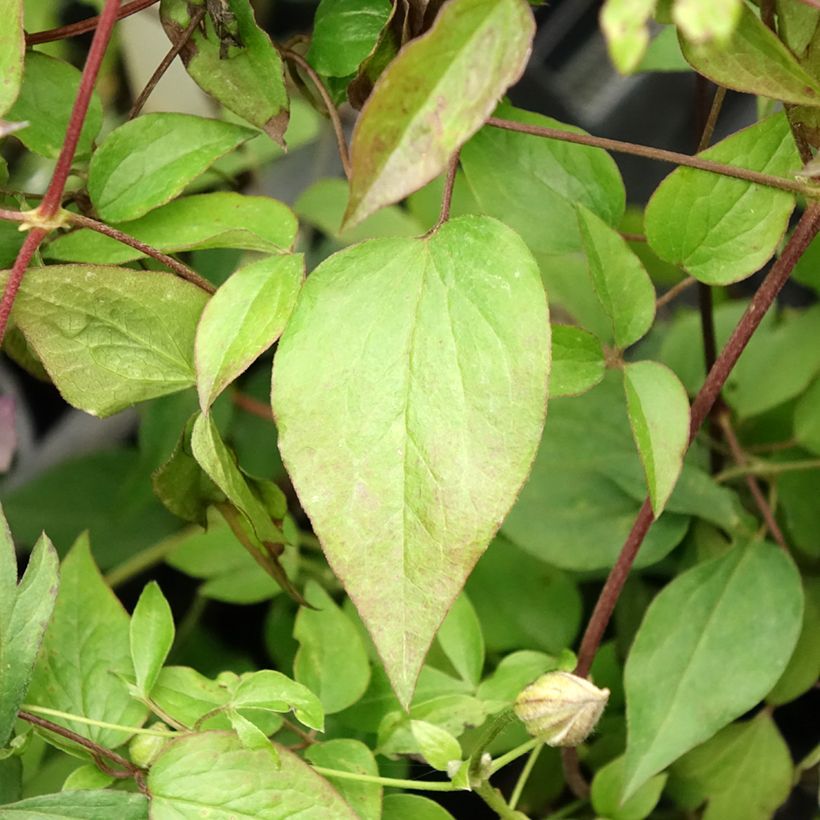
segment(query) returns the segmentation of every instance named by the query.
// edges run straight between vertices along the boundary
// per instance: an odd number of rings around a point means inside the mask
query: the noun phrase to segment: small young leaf
[[[304,278],[304,258],[300,253],[268,257],[249,264],[234,272],[207,303],[199,322],[195,342],[195,356],[200,407],[205,414],[217,396],[259,356],[279,338],[293,309]]]
[[[266,820],[278,820],[283,817],[330,818],[337,820],[355,820],[356,815],[335,789],[295,755],[278,745],[279,765],[274,762],[267,751],[244,748],[236,735],[223,732],[206,732],[182,738],[169,744],[150,769],[147,784],[152,795],[151,806],[152,820],[178,820],[189,815],[192,806],[196,806],[198,812],[206,811],[210,820],[228,820],[239,815]]]
[[[275,764],[279,764],[278,752],[265,733],[249,720],[234,710],[228,709],[227,714],[232,727],[242,743],[243,748],[250,750],[260,750],[268,754]]]
[[[129,649],[129,617],[114,594],[106,585],[93,560],[87,537],[80,537],[62,563],[60,587],[52,620],[48,627],[27,700],[31,703],[105,722],[128,726],[140,726],[146,714],[146,708],[132,699],[120,677],[134,674]],[[56,718],[51,718],[81,735],[108,748],[116,748],[128,739],[130,733]]]
[[[760,269],[773,254],[785,231],[795,203],[794,194],[723,176],[689,168],[679,168],[667,177],[654,193],[646,209],[645,228],[649,244],[662,259],[684,266],[693,276],[706,283],[724,285],[741,280]],[[775,175],[788,176],[800,168],[800,161],[786,117],[782,112],[734,134],[699,155],[705,158]]]
[[[653,13],[657,0],[606,0],[600,14],[600,26],[606,38],[611,59],[620,72],[624,74],[632,73],[636,69],[644,54],[649,43],[649,34],[648,23]]]
[[[62,787],[62,791],[71,791],[99,789],[105,789],[114,782],[115,778],[98,769],[96,765],[92,764],[87,764],[74,769],[71,773],[65,780]]]
[[[315,609],[301,608],[296,619],[294,635],[300,645],[294,660],[295,679],[318,695],[326,713],[331,714],[341,711],[359,700],[366,690],[370,679],[370,665],[362,638],[350,619],[315,581],[309,581],[305,589],[305,598]]]
[[[166,252],[228,247],[266,252],[288,251],[294,243],[298,226],[293,212],[284,204],[268,197],[250,196],[232,192],[221,191],[178,198],[138,219],[110,225],[153,247]],[[144,257],[140,251],[90,229],[82,229],[60,236],[46,247],[45,254],[49,258],[87,263],[116,264]]]
[[[266,32],[257,26],[252,5],[248,0],[230,0],[229,13],[236,32],[229,36],[231,40],[221,38],[210,15],[206,15],[201,26],[196,29],[181,50],[180,55],[188,72],[198,85],[228,109],[264,131],[282,146],[289,119],[288,100],[281,58]],[[190,24],[192,13],[205,4],[212,7],[208,0],[162,0],[159,14],[170,40],[176,44]]]
[[[608,820],[642,820],[650,816],[659,800],[667,780],[667,774],[656,775],[645,783],[627,800],[622,802],[624,766],[624,757],[620,756],[599,770],[593,780],[591,790],[591,799],[594,810],[600,817],[604,817]]]
[[[726,42],[732,35],[740,20],[744,5],[743,0],[675,0],[672,10],[672,17],[686,40],[692,43],[708,43],[716,40],[716,46],[726,48]]]
[[[66,62],[31,50],[26,56],[22,84],[16,101],[6,114],[6,118],[12,121],[28,122],[28,126],[13,135],[31,150],[48,158],[56,158],[64,143],[66,130],[81,76],[80,71]],[[80,157],[89,154],[102,122],[102,105],[98,95],[93,93],[79,139],[77,152]],[[6,20],[4,15],[3,29],[5,36]],[[4,52],[4,46],[0,45],[0,52]],[[0,77],[5,73],[0,68]]]
[[[308,59],[319,74],[330,77],[347,77],[355,73],[361,64],[374,50],[381,32],[391,15],[392,7],[389,0],[322,0],[316,11],[310,47],[307,54]]]
[[[0,749],[6,745],[14,727],[18,710],[26,695],[46,628],[54,608],[58,587],[58,557],[49,539],[43,534],[32,551],[24,576],[17,587],[17,568],[13,542],[4,517],[0,510],[0,669],[4,671],[0,678]]]
[[[453,815],[437,803],[425,797],[409,794],[389,794],[384,799],[382,820],[454,820]]]
[[[378,765],[372,752],[365,744],[358,740],[343,738],[312,744],[306,749],[304,755],[309,762],[317,766],[378,778],[379,772]],[[382,785],[377,782],[367,782],[344,779],[333,779],[334,786],[363,820],[382,820]]]
[[[650,361],[627,363],[623,371],[628,413],[635,442],[643,464],[653,511],[656,518],[660,515],[679,477],[688,445],[690,422],[689,403],[685,389],[673,372],[663,365]]]
[[[324,730],[324,710],[317,695],[305,686],[276,671],[263,670],[242,675],[231,695],[230,702],[233,708],[250,712],[269,711],[279,714],[293,711],[297,719],[310,728],[320,732]]]
[[[37,796],[0,807],[4,820],[67,820],[74,818],[81,820],[148,820],[148,800],[144,795],[118,791],[96,789],[88,791],[70,791]]]
[[[788,103],[816,106],[820,103],[820,84],[800,64],[790,51],[745,3],[740,3],[740,16],[735,29],[727,42],[714,41],[697,44],[681,37],[681,45],[685,57],[696,71],[719,84],[735,90],[768,97]],[[713,18],[714,0],[703,4]]]
[[[450,733],[431,723],[419,720],[411,720],[410,724],[412,732],[418,744],[419,750],[423,758],[435,769],[446,772],[451,762],[461,760],[463,756],[460,744]]]
[[[799,574],[788,555],[766,542],[737,547],[676,577],[651,603],[633,643],[625,668],[628,736],[624,780],[624,798],[628,798],[655,774],[754,706],[769,691],[784,670],[797,641],[802,621],[803,596]]]
[[[479,620],[475,610],[466,594],[462,593],[455,601],[438,631],[437,638],[442,649],[461,678],[475,687],[479,683],[484,663],[484,641]]]
[[[647,333],[654,319],[656,295],[650,279],[641,261],[621,236],[599,217],[579,203],[577,207],[581,239],[587,258],[588,272],[592,280],[594,290],[612,324],[612,334],[617,345],[623,348],[635,343]]]
[[[131,655],[136,678],[136,686],[145,698],[149,696],[173,643],[175,631],[173,617],[170,607],[159,586],[154,580],[145,586],[132,615],[130,626],[130,639]]]
[[[283,459],[331,563],[364,620],[403,704],[409,703],[422,660],[446,612],[511,503],[528,470],[542,428],[549,364],[549,325],[543,289],[535,262],[520,238],[502,224],[485,217],[459,217],[426,238],[373,240],[335,254],[310,275],[276,353],[272,392]]]
[[[29,269],[15,303],[15,320],[67,402],[94,415],[107,416],[137,402],[183,389],[194,383],[193,350],[195,326],[208,296],[197,287],[170,274],[100,266],[76,265],[56,265]]]
[[[687,754],[673,766],[670,783],[702,794],[708,801],[702,820],[769,820],[791,791],[793,766],[789,750],[770,714],[764,710],[750,720],[728,726],[708,741]]]
[[[222,686],[190,668],[170,666],[162,668],[152,692],[152,700],[168,714],[187,726],[193,726],[205,715],[226,705],[231,695],[226,687]],[[223,725],[226,729],[229,723],[225,721]]]
[[[606,366],[603,350],[600,342],[593,334],[574,326],[553,324],[552,329],[552,367],[550,377],[550,394],[552,398],[581,395],[599,383],[603,378]]]
[[[123,124],[110,133],[93,155],[89,168],[88,191],[99,217],[111,223],[136,219],[151,210],[169,201],[182,191],[188,183],[200,175],[217,159],[252,137],[255,133],[252,129],[221,121],[177,113],[156,113],[144,115]]]
[[[25,41],[25,34],[23,26],[23,0],[5,0],[3,7],[4,24],[0,34],[0,118],[8,110],[17,97],[20,87],[24,69]]]
[[[397,202],[436,177],[446,166],[452,154],[483,124],[506,89],[521,76],[529,55],[535,25],[531,12],[524,0],[453,0],[442,8],[429,32],[408,44],[382,74],[356,125],[351,146],[351,197],[345,219],[347,225],[356,224],[381,207]]]

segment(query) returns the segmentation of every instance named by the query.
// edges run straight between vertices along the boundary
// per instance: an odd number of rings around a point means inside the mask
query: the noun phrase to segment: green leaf
[[[594,290],[612,324],[612,334],[618,347],[624,348],[636,342],[647,333],[654,319],[656,295],[650,279],[642,263],[623,238],[590,210],[579,204],[577,208],[582,243],[587,257],[588,271],[592,281]]]
[[[744,6],[743,0],[675,0],[672,11],[672,16],[686,41],[693,43],[708,43],[716,40],[716,45],[727,48],[726,43],[738,25]]]
[[[216,160],[253,136],[254,130],[226,122],[177,113],[155,113],[144,115],[123,124],[109,134],[94,154],[89,167],[88,192],[100,218],[108,222],[119,222],[136,219],[151,210],[170,201]]]
[[[798,638],[802,619],[803,597],[799,574],[788,555],[766,542],[737,547],[713,560],[698,565],[674,579],[652,602],[634,641],[625,668],[628,735],[624,781],[625,797],[632,795],[649,778],[757,704],[768,693],[785,668]]]
[[[798,444],[816,454],[820,454],[820,380],[816,380],[799,400],[794,411],[794,436]],[[784,364],[792,364],[791,359]]]
[[[820,10],[807,4],[801,3],[793,3],[788,0],[776,0],[776,6],[778,35],[794,54],[799,57],[803,57],[816,32],[820,18]]]
[[[544,295],[535,263],[520,238],[498,222],[484,217],[460,217],[426,238],[374,240],[335,254],[310,275],[275,357],[272,393],[284,461],[331,564],[363,618],[402,703],[408,704],[425,654],[449,606],[508,509],[529,468],[542,426],[549,365],[549,327]]]
[[[270,756],[274,763],[279,764],[278,752],[265,733],[249,720],[234,710],[228,709],[227,714],[232,727],[241,741],[243,748],[250,750],[261,750]]]
[[[115,778],[99,769],[95,764],[86,764],[74,769],[65,780],[62,787],[62,791],[76,791],[81,790],[104,789],[111,785],[114,782]]]
[[[355,813],[332,786],[286,748],[277,746],[280,761],[278,767],[266,750],[245,749],[235,735],[222,732],[207,732],[182,738],[168,745],[151,768],[146,782],[152,794],[151,809],[152,820],[172,820],[204,813],[212,820],[230,820],[239,816],[270,820],[298,816],[307,820],[356,819]]]
[[[146,708],[132,699],[120,677],[134,674],[129,649],[129,617],[116,597],[103,580],[92,558],[87,537],[80,537],[64,560],[61,569],[61,581],[53,617],[48,627],[27,700],[34,704],[105,722],[126,726],[140,726],[145,717]],[[104,747],[115,748],[127,740],[130,733],[57,718],[51,719]]]
[[[656,518],[660,515],[680,475],[689,439],[690,418],[688,398],[685,389],[675,374],[666,366],[650,361],[625,364],[623,373],[628,412],[634,439],[643,464],[653,511]]]
[[[467,590],[480,618],[483,636],[489,651],[494,653],[505,652],[515,649],[536,648],[551,652],[558,652],[564,647],[572,644],[580,625],[581,613],[581,598],[575,581],[564,573],[534,558],[502,536],[497,536],[479,561],[468,580]]]
[[[649,32],[648,23],[653,13],[657,0],[606,0],[600,12],[600,26],[606,38],[611,60],[622,74],[629,74],[636,70],[649,44]]]
[[[183,197],[172,201],[135,220],[111,224],[116,228],[159,250],[170,252],[227,247],[266,252],[287,251],[293,246],[298,226],[294,214],[286,205],[272,198],[222,191]],[[144,257],[140,251],[90,229],[82,229],[60,236],[45,248],[47,258],[88,263],[116,264]]]
[[[351,147],[351,196],[344,222],[354,225],[381,207],[397,202],[436,177],[444,169],[452,154],[482,125],[505,90],[521,76],[528,58],[535,26],[532,14],[524,0],[453,0],[442,8],[429,32],[408,44],[381,75],[355,127]]]
[[[22,84],[16,101],[6,113],[6,118],[12,121],[28,122],[28,126],[13,135],[29,149],[47,158],[57,158],[65,140],[66,130],[79,85],[81,72],[66,62],[31,50],[26,55]],[[102,106],[99,96],[93,93],[78,143],[77,155],[81,157],[89,154],[102,122]],[[0,44],[0,51],[5,52],[5,46]]]
[[[679,789],[682,785],[705,796],[709,800],[702,820],[769,820],[791,791],[793,766],[789,750],[770,714],[763,711],[750,720],[729,726],[705,743],[689,753],[673,766],[671,780]]]
[[[67,820],[72,817],[81,820],[110,820],[115,817],[119,820],[148,820],[148,800],[144,795],[119,791],[97,790],[87,791],[70,791],[38,796],[0,807],[0,813],[9,820]]]
[[[663,259],[686,268],[689,273],[707,284],[725,285],[744,279],[762,267],[775,251],[784,234],[795,203],[795,195],[740,180],[689,168],[677,168],[655,191],[646,209],[645,230],[650,247]],[[705,158],[779,176],[793,174],[801,165],[786,117],[781,112],[732,135],[698,155]]]
[[[236,31],[231,35],[234,42],[226,51],[211,15],[207,15],[182,48],[180,56],[188,72],[198,85],[228,109],[266,132],[273,140],[282,145],[289,118],[288,99],[281,58],[266,32],[257,26],[250,0],[231,0],[229,14]],[[207,0],[161,0],[160,16],[169,39],[174,43],[180,40],[191,21],[192,13],[206,3],[211,8]]]
[[[671,26],[665,26],[658,35],[652,39],[642,59],[636,68],[636,72],[690,72],[691,68],[683,56],[675,27]]]
[[[667,780],[667,774],[656,775],[645,783],[626,801],[621,802],[624,774],[624,757],[620,756],[596,772],[591,789],[591,801],[596,814],[611,820],[642,820],[650,816],[659,800]]]
[[[778,477],[777,484],[778,497],[784,513],[789,534],[795,546],[809,556],[816,557],[820,554],[820,541],[817,536],[820,523],[820,507],[817,503],[817,483],[820,476],[819,469],[788,472]]]
[[[308,59],[319,74],[331,77],[347,77],[356,72],[360,65],[374,50],[380,34],[391,14],[392,8],[390,0],[322,0],[316,11],[310,46],[307,55]]]
[[[466,179],[482,212],[500,219],[520,234],[538,261],[552,304],[558,303],[586,328],[602,338],[610,338],[611,326],[593,289],[587,270],[575,203],[582,204],[614,228],[624,215],[625,193],[619,171],[612,157],[603,150],[485,126],[463,148],[460,156]],[[495,116],[541,127],[550,127],[574,133],[583,133],[578,129],[555,120],[503,104],[495,112]]]
[[[298,720],[308,727],[317,731],[324,731],[324,710],[317,695],[301,683],[292,680],[279,672],[267,670],[243,674],[231,694],[230,703],[234,709],[243,710],[248,714],[260,711],[279,713],[293,711]]]
[[[107,416],[135,403],[186,388],[194,383],[193,352],[195,326],[208,296],[197,287],[170,274],[111,267],[83,265],[56,265],[30,269],[21,285],[14,312],[16,322],[67,402],[94,415]]]
[[[420,754],[429,765],[440,771],[447,771],[451,762],[461,760],[463,756],[460,744],[449,732],[429,722],[417,720],[410,720],[411,730],[419,748]]]
[[[17,587],[17,567],[13,541],[5,520],[0,510],[0,667],[3,671],[0,681],[0,748],[5,747],[13,730],[18,710],[26,695],[46,628],[53,611],[59,582],[57,554],[48,538],[42,534],[31,554],[23,577]]]
[[[445,809],[431,799],[417,795],[405,794],[389,794],[384,799],[384,804],[382,820],[454,820],[453,816]]]
[[[130,639],[131,655],[136,678],[136,685],[143,696],[148,697],[172,646],[175,632],[173,617],[170,607],[159,586],[154,580],[145,586],[134,610],[130,624]]]
[[[23,22],[23,0],[3,0],[2,7],[4,23],[0,38],[0,117],[4,114],[14,102],[19,92],[24,69],[25,41]]]
[[[474,687],[478,685],[483,670],[485,649],[481,626],[476,611],[466,594],[462,593],[454,602],[438,632],[437,638],[442,650],[462,679],[469,683]]]
[[[592,334],[576,326],[552,324],[552,367],[550,377],[550,394],[552,398],[581,395],[602,381],[606,366],[601,342]]]
[[[349,618],[333,601],[324,589],[312,579],[305,587],[305,599],[316,609],[301,608],[296,619],[294,636],[300,644],[294,662],[295,679],[318,695],[327,714],[341,711],[359,700],[367,689],[370,678],[370,665],[362,638]]]
[[[695,70],[717,83],[732,89],[772,98],[786,103],[803,104],[813,106],[820,104],[820,84],[804,70],[789,50],[745,3],[740,3],[740,15],[736,28],[727,42],[714,41],[698,44],[681,39],[681,45],[685,57]],[[715,3],[702,4],[711,11]]]
[[[556,658],[541,652],[523,650],[508,655],[502,659],[493,673],[481,683],[477,691],[477,697],[491,705],[492,711],[499,711],[504,707],[512,705],[520,691],[534,681],[543,673],[557,668]]]
[[[186,726],[191,727],[205,715],[226,705],[231,695],[226,688],[188,667],[163,667],[152,691],[152,701],[167,713]],[[223,724],[227,728],[227,720]]]
[[[314,765],[372,777],[379,777],[379,770],[374,755],[366,745],[360,741],[352,739],[336,739],[325,742],[311,744],[305,751],[305,758]],[[333,784],[362,820],[382,820],[382,785],[375,783],[344,779],[333,779]]]
[[[195,341],[195,356],[200,407],[205,414],[217,396],[279,338],[291,314],[304,279],[304,258],[301,253],[268,257],[249,264],[233,273],[208,302],[200,318]]]

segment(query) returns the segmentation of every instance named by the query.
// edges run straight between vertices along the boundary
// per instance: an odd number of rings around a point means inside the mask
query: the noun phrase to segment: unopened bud
[[[543,740],[550,746],[561,747],[573,747],[582,743],[595,727],[607,703],[610,693],[608,689],[597,687],[584,678],[562,671],[554,671],[545,674],[521,691],[515,702],[514,711],[530,734]]]
[[[149,768],[157,758],[168,741],[174,736],[169,729],[168,739],[155,735],[136,734],[129,743],[129,754],[133,763],[142,768]],[[162,722],[152,724],[151,729],[162,730],[167,728]]]

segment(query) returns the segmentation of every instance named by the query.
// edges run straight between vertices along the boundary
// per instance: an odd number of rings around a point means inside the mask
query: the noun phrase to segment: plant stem
[[[105,722],[45,707],[29,704],[22,704],[21,708],[28,712],[56,717],[100,728],[121,731],[126,733],[168,738],[173,737],[174,733],[166,731],[140,728]]]
[[[525,786],[530,776],[540,754],[545,744],[541,743],[533,748],[519,776],[512,793],[509,802],[510,809],[515,809],[523,792]]]
[[[334,779],[344,779],[368,783],[373,783],[395,788],[440,792],[457,791],[456,787],[449,781],[442,781],[432,782],[393,778],[361,774],[327,768],[319,766],[312,766],[313,770],[322,775]]]
[[[583,807],[588,801],[583,799],[578,799],[547,815],[544,820],[560,820],[574,814],[578,809]]]
[[[717,86],[712,102],[709,113],[699,138],[697,149],[697,154],[708,148],[711,142],[716,124],[726,96],[727,90],[724,86]]]
[[[575,796],[581,800],[588,800],[590,793],[590,786],[582,774],[578,757],[577,749],[574,747],[565,747],[561,751],[562,766],[565,780],[567,785]]]
[[[652,159],[734,178],[803,195],[812,198],[820,196],[820,188],[793,180],[763,173],[740,167],[717,162],[700,157],[612,139],[585,134],[574,133],[552,128],[531,125],[493,117],[486,121],[487,125],[517,132],[599,148],[618,153],[622,153]]]
[[[746,482],[755,503],[759,510],[770,533],[777,543],[785,552],[789,552],[785,538],[777,522],[774,514],[755,476],[748,474],[746,478]],[[731,422],[728,411],[724,410],[716,419],[722,428],[726,442],[738,467],[745,467],[749,464],[749,460],[740,443]]]
[[[738,478],[752,476],[772,476],[789,472],[820,469],[820,458],[786,462],[765,462],[761,461],[739,465],[731,468],[727,468],[715,477],[715,481],[722,483]]]
[[[237,391],[232,391],[230,395],[233,403],[238,407],[249,414],[254,415],[266,421],[274,422],[271,406],[265,402],[256,399],[244,393]]]
[[[659,297],[656,299],[656,310],[664,306],[672,301],[679,295],[697,282],[697,280],[690,276],[680,281]]]
[[[489,776],[491,776],[501,769],[520,757],[538,746],[539,744],[543,745],[543,741],[537,738],[531,738],[508,752],[493,760],[489,768]]]
[[[475,793],[482,798],[489,807],[495,811],[501,820],[519,820],[525,816],[511,808],[504,799],[500,792],[486,781],[481,783],[474,788]]]
[[[304,57],[296,52],[286,48],[279,48],[280,53],[285,59],[294,63],[308,75],[322,99],[334,131],[337,143],[339,156],[346,178],[351,179],[351,166],[348,148],[343,128],[339,114],[328,92],[317,73]]]
[[[777,295],[785,284],[793,268],[820,228],[820,205],[812,204],[804,213],[780,256],[766,276],[705,380],[691,407],[690,444],[706,418],[734,366]],[[587,676],[602,638],[639,548],[653,521],[651,506],[647,498],[643,504],[615,564],[610,572],[589,620],[580,646],[575,674]]]
[[[143,89],[135,101],[126,119],[130,120],[137,116],[156,86],[171,64],[187,43],[203,19],[208,8],[204,5],[194,10],[189,24],[176,43],[174,43],[157,68],[151,76]]]
[[[26,35],[26,46],[30,46],[54,41],[94,31],[100,23],[102,15],[96,15],[75,23],[48,30]],[[117,11],[117,20],[122,19],[151,6],[160,0],[134,0],[125,4]]]
[[[459,162],[459,151],[456,151],[449,161],[445,178],[439,217],[436,223],[428,233],[431,234],[438,230],[449,218],[451,209],[454,186]]]

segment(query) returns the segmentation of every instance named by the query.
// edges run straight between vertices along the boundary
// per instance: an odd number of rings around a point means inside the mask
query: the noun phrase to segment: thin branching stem
[[[74,23],[56,28],[26,35],[26,46],[30,46],[60,40],[94,31],[99,25],[102,15],[96,15]],[[157,3],[160,0],[134,0],[125,4],[117,11],[117,19],[123,19]]]

